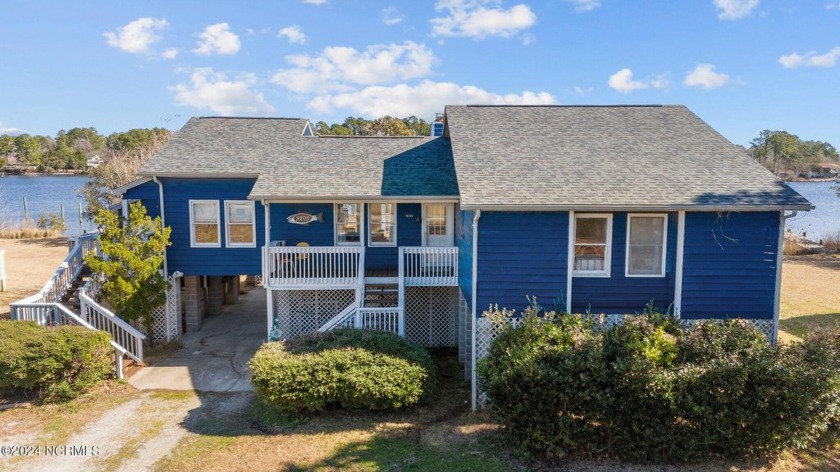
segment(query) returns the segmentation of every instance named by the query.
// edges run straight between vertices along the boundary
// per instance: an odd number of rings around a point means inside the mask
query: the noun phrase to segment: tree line
[[[828,142],[801,139],[797,136],[786,131],[780,131],[762,130],[756,138],[752,140],[747,151],[754,159],[776,174],[786,177],[791,170],[796,175],[801,175],[811,171],[820,172],[820,163],[840,163],[840,157],[836,148]]]
[[[361,117],[347,117],[343,123],[334,123],[330,125],[323,121],[318,121],[315,125],[315,131],[321,136],[430,136],[430,124],[424,120],[415,116],[400,118],[386,115],[372,120],[368,120]]]
[[[23,166],[25,170],[44,172],[66,171],[81,172],[87,170],[89,162],[108,162],[114,158],[136,149],[147,147],[154,141],[171,136],[171,131],[161,128],[146,129],[142,128],[121,132],[116,132],[106,136],[98,133],[95,128],[73,128],[68,131],[60,130],[55,137],[38,135],[23,134],[16,136],[0,135],[0,167],[13,163]]]

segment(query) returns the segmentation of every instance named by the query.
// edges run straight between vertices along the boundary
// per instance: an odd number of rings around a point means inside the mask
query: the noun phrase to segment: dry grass
[[[789,256],[812,254],[816,252],[812,247],[809,247],[803,244],[802,241],[796,238],[785,238],[784,242],[783,253],[784,255]]]
[[[53,238],[21,239],[16,240],[6,239],[0,239],[0,249],[5,250],[5,256],[7,283],[7,290],[0,293],[0,318],[7,318],[9,312],[8,305],[13,302],[30,296],[38,292],[50,278],[68,253],[67,242],[65,237]]]
[[[840,231],[838,231],[825,236],[821,241],[822,245],[828,250],[833,252],[840,253]]]
[[[0,239],[21,239],[44,238],[52,238],[61,236],[64,232],[52,229],[42,229],[30,224],[25,224],[20,226],[12,228],[0,228]]]
[[[813,255],[785,256],[782,274],[782,288],[780,310],[781,325],[780,336],[783,340],[794,340],[802,337],[808,332],[820,329],[836,327],[840,322],[840,254],[814,254]]]

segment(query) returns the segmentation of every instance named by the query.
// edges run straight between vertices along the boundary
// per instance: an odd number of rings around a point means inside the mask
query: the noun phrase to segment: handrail
[[[354,300],[354,301],[338,314],[334,317],[328,321],[318,329],[318,332],[325,332],[331,330],[340,325],[347,319],[355,316],[355,313],[358,308],[358,301]]]
[[[400,247],[399,258],[400,268],[400,279],[404,281],[406,286],[454,286],[458,284],[458,258],[459,252],[458,247],[424,247]]]
[[[98,303],[92,298],[85,293],[81,292],[79,294],[81,306],[81,317],[95,329],[107,332],[111,335],[114,341],[124,350],[126,355],[138,362],[143,362],[143,342],[147,337],[135,328]]]
[[[334,287],[339,286],[353,288],[357,285],[359,277],[363,275],[364,259],[364,247],[358,246],[347,247],[343,246],[311,246],[301,247],[279,246],[271,246],[264,249],[264,268],[263,284],[270,288],[315,288],[329,286]]]
[[[98,252],[98,233],[89,233],[79,237],[73,242],[73,246],[66,257],[40,291],[33,295],[10,304],[10,319],[16,319],[16,311],[20,306],[35,303],[54,303],[59,301],[61,297],[81,272],[84,266],[84,258],[88,253],[93,251]]]

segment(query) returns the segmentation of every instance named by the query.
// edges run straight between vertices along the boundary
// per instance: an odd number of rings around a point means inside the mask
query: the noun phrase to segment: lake
[[[60,213],[63,204],[68,236],[75,236],[84,231],[91,231],[95,229],[94,223],[83,220],[80,224],[79,204],[84,202],[78,193],[90,177],[77,175],[5,175],[0,178],[0,220],[4,223],[16,223],[24,220],[23,198],[26,197],[29,219],[36,222],[39,214]]]
[[[822,238],[828,235],[840,232],[840,197],[835,189],[839,184],[832,182],[790,182],[790,186],[817,207],[809,212],[799,212],[797,216],[788,219],[786,227],[790,229],[794,234],[803,236],[810,240],[818,242]]]

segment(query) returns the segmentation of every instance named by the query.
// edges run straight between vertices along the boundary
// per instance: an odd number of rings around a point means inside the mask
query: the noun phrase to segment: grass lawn
[[[798,256],[785,256],[782,274],[782,287],[780,313],[780,338],[785,341],[800,339],[808,332],[823,328],[840,326],[840,254],[815,254]]]

